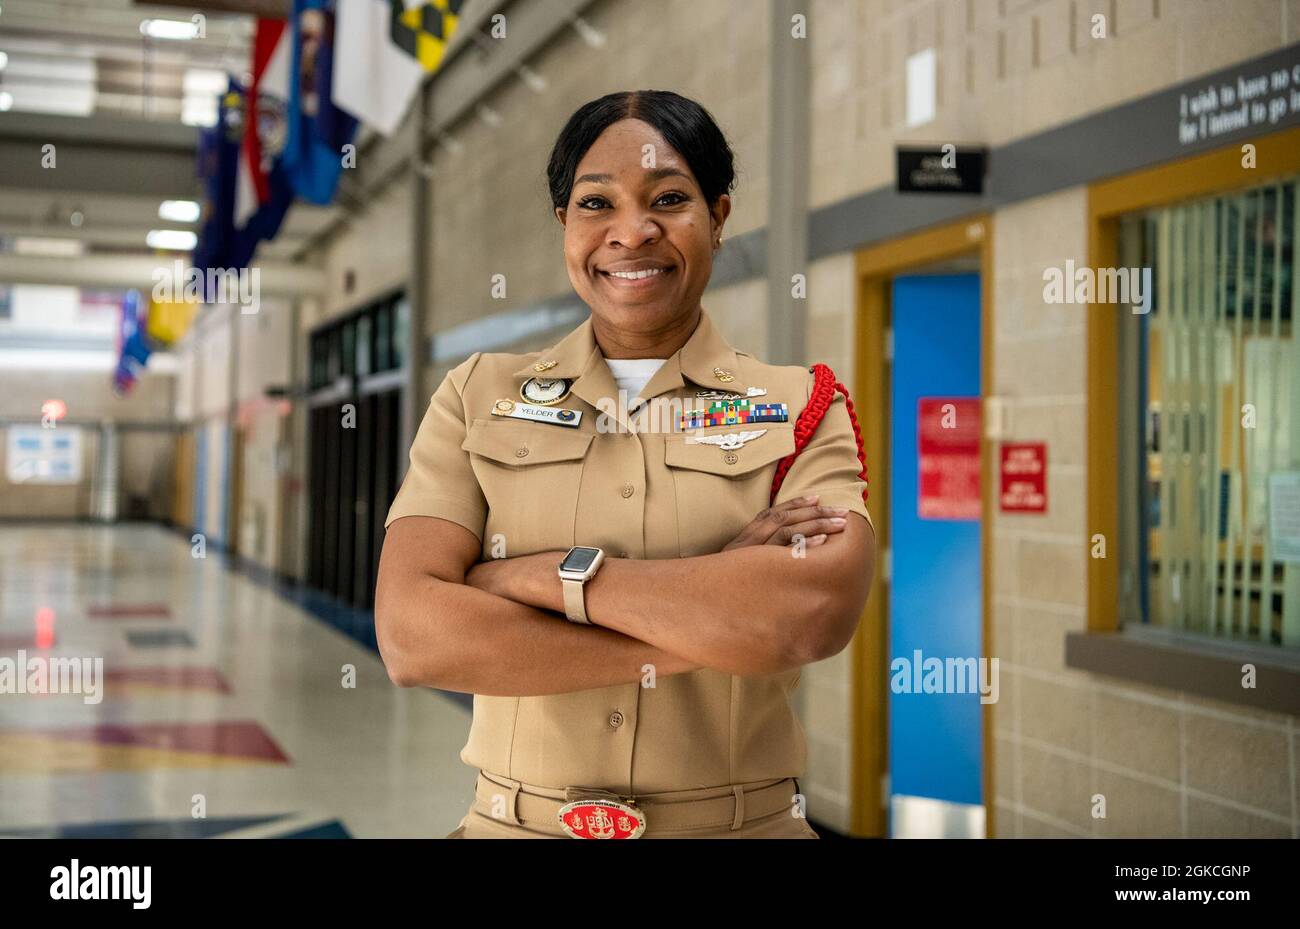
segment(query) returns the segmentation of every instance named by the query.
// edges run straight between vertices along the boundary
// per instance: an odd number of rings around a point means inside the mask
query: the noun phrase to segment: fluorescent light
[[[152,248],[182,251],[191,251],[197,243],[197,236],[194,232],[179,230],[152,230],[147,234],[146,241],[148,246]]]
[[[6,91],[0,91],[0,111],[6,111],[10,110],[13,104],[13,98],[12,94]]]
[[[199,202],[187,200],[166,200],[161,203],[159,209],[159,217],[170,222],[189,223],[195,222],[199,219],[201,211]]]
[[[199,26],[192,22],[175,20],[153,19],[147,19],[141,22],[140,30],[143,34],[152,38],[172,40],[191,40],[197,38],[199,33]]]
[[[85,244],[82,240],[52,237],[17,236],[13,240],[13,253],[19,255],[50,257],[76,257],[85,254]]]
[[[0,51],[0,70],[6,67],[8,63],[8,56],[6,52]]]
[[[182,84],[183,88],[181,119],[184,124],[196,126],[215,126],[218,115],[218,99],[227,89],[229,78],[223,70],[191,68],[185,71]]]
[[[905,126],[910,128],[934,121],[936,114],[937,80],[936,73],[936,52],[932,47],[907,57],[905,65],[906,91],[906,107]]]

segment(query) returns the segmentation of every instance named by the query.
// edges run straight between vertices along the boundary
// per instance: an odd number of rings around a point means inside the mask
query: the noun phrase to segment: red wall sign
[[[1046,484],[1046,443],[1005,443],[1001,446],[1000,465],[1000,507],[1002,512],[1024,512],[1045,513],[1047,507]]]
[[[977,520],[981,514],[980,482],[980,401],[978,397],[923,397],[918,399],[918,518],[933,520]]]

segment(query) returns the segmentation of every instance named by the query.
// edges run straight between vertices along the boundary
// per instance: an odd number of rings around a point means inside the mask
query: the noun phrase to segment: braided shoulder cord
[[[813,364],[814,384],[808,403],[800,414],[794,428],[795,451],[781,460],[776,469],[770,494],[769,505],[774,502],[787,473],[797,457],[811,440],[816,429],[830,407],[836,391],[844,394],[846,409],[851,422],[857,446],[857,454],[862,467],[858,477],[864,481],[868,480],[863,443],[852,401],[845,386],[837,381],[833,372],[826,364]],[[864,488],[863,498],[866,503],[868,493]]]

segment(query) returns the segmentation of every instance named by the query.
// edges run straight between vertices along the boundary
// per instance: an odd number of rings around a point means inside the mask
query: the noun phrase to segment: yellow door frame
[[[885,353],[890,314],[889,287],[894,276],[955,258],[977,256],[981,278],[981,396],[991,396],[993,383],[992,326],[993,285],[992,216],[980,214],[861,249],[855,255],[857,306],[855,318],[856,376],[854,390],[870,480],[869,500],[880,553],[889,548],[888,473],[877,464],[887,460],[890,380]],[[887,768],[888,619],[886,585],[878,571],[852,647],[851,835],[885,837],[888,821],[883,783]],[[991,641],[991,547],[993,450],[990,443],[981,435],[982,496],[981,519],[982,597],[981,607],[983,652],[987,655]],[[983,788],[988,836],[994,834],[992,727],[991,704],[983,705]]]
[[[1273,179],[1300,172],[1300,128],[1280,132],[1092,184],[1088,189],[1088,219],[1089,265],[1092,269],[1119,267],[1119,220],[1126,214],[1264,184]],[[1117,484],[1119,387],[1115,374],[1119,364],[1119,329],[1116,305],[1091,304],[1087,313],[1087,509],[1089,538],[1099,533],[1112,542],[1119,537],[1119,489]],[[1111,632],[1120,628],[1118,558],[1087,558],[1087,627],[1090,632]],[[1244,167],[1246,143],[1254,146],[1254,168]]]

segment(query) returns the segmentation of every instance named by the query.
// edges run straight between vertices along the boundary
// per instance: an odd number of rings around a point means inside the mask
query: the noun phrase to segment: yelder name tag
[[[576,410],[522,403],[507,398],[496,401],[491,411],[493,415],[509,417],[572,427],[578,426],[582,415],[582,411]]]

